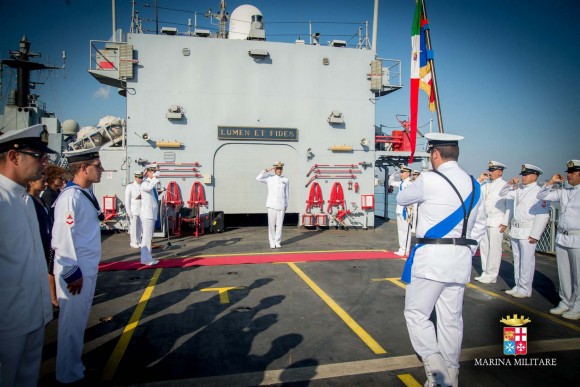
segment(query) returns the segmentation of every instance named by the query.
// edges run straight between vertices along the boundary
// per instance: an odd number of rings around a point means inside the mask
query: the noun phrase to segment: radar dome
[[[73,136],[77,134],[79,130],[79,124],[75,120],[69,119],[70,120],[65,120],[62,124],[61,128],[62,130],[62,134],[69,135]]]
[[[231,13],[230,18],[228,39],[242,40],[246,40],[248,37],[252,28],[252,23],[255,19],[259,19],[261,21],[263,15],[259,9],[251,5],[240,5]]]

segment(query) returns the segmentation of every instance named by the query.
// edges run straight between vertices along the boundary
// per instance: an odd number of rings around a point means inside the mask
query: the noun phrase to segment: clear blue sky
[[[518,174],[521,163],[531,163],[544,169],[546,178],[564,169],[565,161],[580,158],[580,101],[577,77],[580,72],[579,31],[576,19],[580,9],[578,0],[428,0],[427,4],[445,131],[466,136],[461,145],[460,162],[469,173],[478,174],[491,158],[509,165],[504,175],[508,178]],[[42,52],[42,62],[61,65],[61,50],[67,50],[67,70],[34,78],[46,83],[36,90],[50,111],[54,111],[61,121],[74,118],[82,126],[95,124],[105,115],[125,116],[125,102],[114,89],[99,84],[86,71],[89,65],[89,43],[90,39],[105,40],[111,36],[111,2],[106,0],[29,0],[25,2],[0,0],[0,58],[7,59],[9,49],[16,49],[22,35],[29,37],[34,52]],[[257,6],[263,13],[268,41],[294,41],[298,36],[307,41],[307,26],[275,23],[286,21],[313,21],[370,22],[372,31],[373,0],[279,0],[231,1],[226,2],[230,13],[239,5],[248,3]],[[382,1],[379,11],[378,53],[380,57],[401,59],[404,88],[378,101],[376,122],[393,128],[398,125],[395,115],[409,113],[409,82],[410,34],[415,2],[411,0]],[[159,6],[203,13],[210,7],[215,11],[219,8],[219,0],[178,1],[158,0]],[[117,26],[127,31],[129,27],[131,0],[117,0]],[[172,25],[185,32],[189,13],[159,10],[160,21],[175,21],[184,25]],[[420,99],[419,125],[427,124],[432,117],[436,131],[436,116],[428,111],[426,96],[422,92]],[[357,26],[318,25],[322,33],[356,34]],[[9,88],[9,71],[5,71],[3,77],[2,104]],[[152,9],[137,5],[142,17],[154,18]],[[209,28],[208,20],[200,16],[197,23]],[[145,22],[144,27],[155,30],[154,22]],[[154,4],[155,0],[139,2]],[[357,43],[354,37],[349,43]]]

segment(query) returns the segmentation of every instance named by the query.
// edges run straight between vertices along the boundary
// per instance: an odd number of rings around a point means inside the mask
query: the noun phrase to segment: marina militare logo
[[[528,332],[527,329],[524,325],[531,322],[530,318],[525,318],[523,315],[518,318],[515,313],[510,319],[509,315],[499,321],[508,326],[503,328],[503,351],[504,355],[527,355]]]

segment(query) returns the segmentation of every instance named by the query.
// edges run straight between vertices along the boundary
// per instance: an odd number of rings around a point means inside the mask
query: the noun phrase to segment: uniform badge
[[[74,224],[74,213],[69,211],[65,212],[65,222],[68,227],[72,227]]]
[[[507,316],[499,321],[508,326],[503,328],[503,351],[504,355],[527,355],[527,344],[528,340],[527,335],[528,335],[527,328],[522,326],[532,321],[530,319],[523,316],[518,317],[514,313],[513,317]]]

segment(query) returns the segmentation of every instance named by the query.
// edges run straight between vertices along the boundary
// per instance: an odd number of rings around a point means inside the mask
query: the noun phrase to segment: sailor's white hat
[[[63,152],[64,155],[67,159],[68,163],[72,163],[84,161],[89,161],[100,157],[99,152],[102,147],[96,147],[96,148],[67,151]]]
[[[416,175],[420,174],[420,171],[414,169],[412,170],[412,174],[415,174],[413,175],[418,174]]]
[[[458,141],[462,140],[465,137],[461,136],[447,133],[441,133],[438,132],[434,133],[429,133],[425,134],[425,139],[428,141],[427,146],[427,152],[434,148],[438,146],[458,146]]]
[[[531,164],[522,164],[520,175],[535,174],[539,176],[539,175],[543,173],[542,169],[538,167]]]
[[[48,142],[48,133],[45,125],[37,124],[26,128],[8,131],[0,135],[0,153],[9,151],[13,149],[16,150],[31,149],[46,153],[58,153],[47,146]]]
[[[567,168],[566,172],[570,173],[571,172],[580,171],[580,160],[569,160],[567,163]]]
[[[157,163],[151,163],[147,165],[146,165],[145,169],[148,170],[159,170],[159,167]]]
[[[136,171],[138,172],[134,172],[134,176],[138,178],[143,178],[143,172],[141,171]]]
[[[507,166],[497,161],[490,160],[488,164],[488,170],[490,171],[501,170],[503,171]]]
[[[406,166],[403,164],[402,163],[399,167],[400,171],[403,172],[407,172],[411,173],[412,171],[412,169],[410,167]]]
[[[284,167],[284,163],[280,161],[275,162],[273,165],[275,168],[282,168]]]

